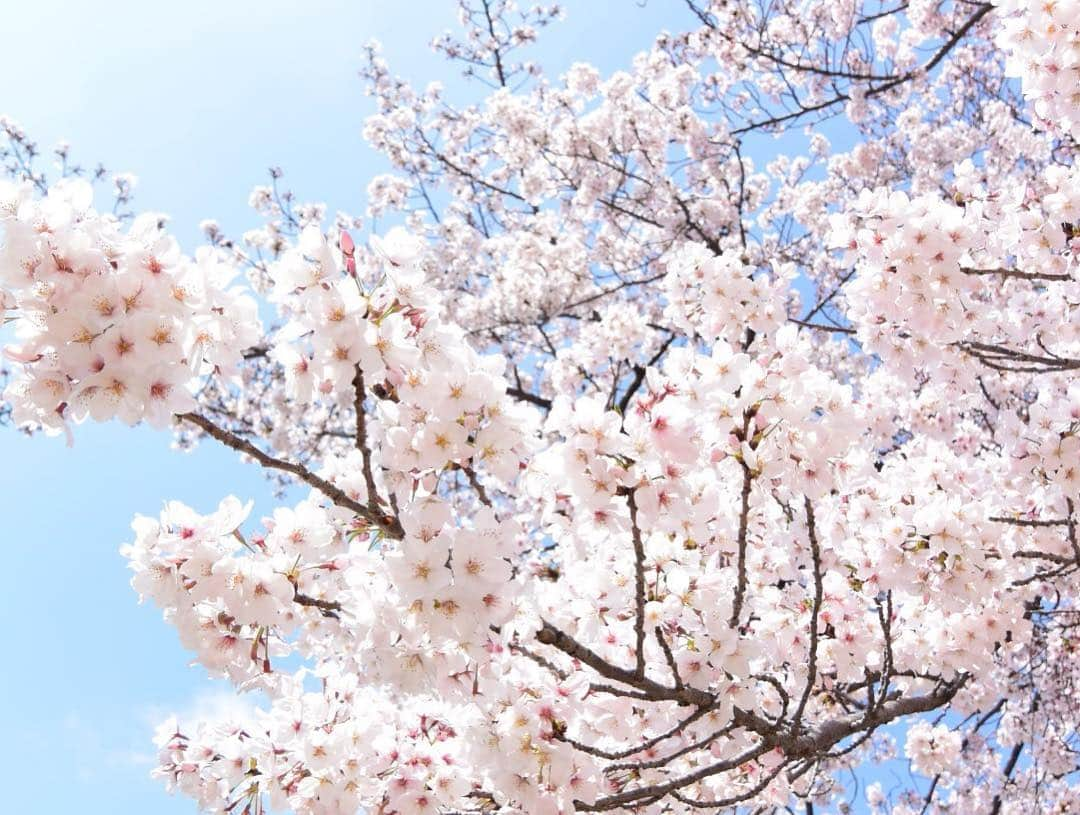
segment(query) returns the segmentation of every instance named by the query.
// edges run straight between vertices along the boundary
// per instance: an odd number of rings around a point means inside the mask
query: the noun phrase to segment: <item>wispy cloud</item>
[[[253,695],[240,695],[231,687],[222,686],[202,689],[187,700],[175,706],[153,705],[142,708],[142,718],[144,722],[155,728],[167,719],[173,718],[182,723],[193,723],[201,721],[213,721],[229,719],[243,719],[249,717],[258,706]]]
[[[134,706],[129,717],[110,716],[101,711],[90,708],[72,708],[60,719],[63,749],[73,759],[72,774],[82,784],[95,784],[115,781],[117,777],[135,772],[143,776],[158,763],[152,735],[161,724],[173,717],[185,727],[197,722],[247,718],[257,706],[256,697],[239,695],[227,686],[201,688],[188,698],[167,704],[142,704]]]
[[[154,765],[155,757],[151,750],[144,749],[148,744],[147,740],[136,733],[112,720],[100,721],[92,714],[88,716],[85,711],[71,710],[64,717],[62,724],[64,734],[64,747],[75,760],[74,775],[82,783],[91,783],[129,771],[136,767],[142,773]]]

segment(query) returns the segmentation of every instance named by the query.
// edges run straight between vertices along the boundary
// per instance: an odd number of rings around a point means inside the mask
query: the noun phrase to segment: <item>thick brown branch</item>
[[[1048,273],[1026,272],[1020,270],[1003,268],[985,269],[979,269],[964,267],[960,270],[965,274],[972,276],[999,276],[1005,278],[1020,279],[1034,281],[1069,281],[1073,279],[1071,275],[1064,273]]]
[[[992,369],[1011,372],[1021,372],[1044,373],[1080,369],[1080,359],[1052,356],[1039,356],[998,344],[968,341],[957,343],[957,346],[970,353],[977,359]]]
[[[454,463],[453,468],[457,469],[464,473],[470,486],[476,494],[481,503],[486,506],[491,507],[492,502],[485,488],[480,482],[474,469],[467,465]]]
[[[511,387],[507,389],[507,394],[520,401],[524,401],[538,406],[546,410],[550,410],[552,405],[551,400],[532,393],[519,387]]]
[[[874,729],[901,717],[936,709],[949,702],[966,681],[968,677],[964,676],[954,681],[941,685],[933,691],[923,695],[897,698],[886,702],[866,712],[827,720],[806,736],[779,739],[779,744],[787,754],[803,757],[813,756],[823,752],[839,742],[859,732]]]
[[[673,676],[674,685],[677,689],[682,688],[684,684],[681,677],[676,660],[672,651],[664,636],[661,626],[656,626],[654,632],[658,642],[664,654],[666,661]]]
[[[737,545],[738,545],[737,584],[729,626],[735,629],[738,625],[744,601],[747,584],[746,562],[748,522],[753,473],[746,464],[742,463],[743,475]]]
[[[547,621],[543,621],[543,627],[536,635],[537,641],[554,647],[592,669],[605,678],[625,684],[642,692],[647,699],[654,701],[674,701],[680,704],[707,707],[713,704],[715,698],[706,691],[690,687],[679,689],[663,685],[646,677],[640,677],[633,671],[613,665],[593,651]]]
[[[817,538],[814,512],[809,498],[804,497],[804,503],[807,519],[807,527],[812,559],[814,595],[811,611],[810,624],[810,638],[807,681],[795,712],[792,727],[793,732],[798,733],[806,706],[817,678],[818,622],[823,596],[822,566],[820,548]]]
[[[248,456],[264,467],[289,473],[308,485],[321,492],[335,504],[348,509],[362,517],[389,537],[400,539],[405,533],[396,519],[374,512],[351,497],[338,487],[313,473],[302,465],[276,458],[264,452],[250,442],[218,426],[204,417],[194,413],[184,413],[177,416],[179,420],[193,424],[228,447]]]
[[[826,325],[809,322],[794,318],[789,317],[787,321],[797,325],[808,328],[818,330],[835,333],[841,333],[850,335],[854,335],[857,333],[855,329],[849,327]]]
[[[618,410],[620,414],[625,415],[631,401],[645,380],[648,367],[653,366],[660,360],[679,336],[673,332],[665,341],[655,355],[644,365],[633,365],[634,377],[618,403]]]
[[[998,815],[1002,807],[1004,787],[1010,783],[1011,777],[1024,747],[1024,743],[1022,742],[1013,747],[1003,772],[1004,783],[1002,791],[995,795],[991,810],[990,815]]]
[[[1045,520],[1035,519],[1029,519],[1009,518],[1001,516],[993,516],[988,519],[995,522],[1025,527],[1067,526],[1069,523],[1069,519],[1049,519]]]
[[[643,677],[645,672],[645,576],[644,572],[645,556],[644,546],[638,522],[637,508],[634,493],[631,489],[627,495],[627,501],[629,508],[635,563],[635,621],[634,625],[635,635],[635,674],[639,677]]]
[[[804,759],[809,766],[826,755],[833,746],[853,735],[866,734],[901,717],[936,709],[949,702],[968,678],[964,676],[939,686],[933,691],[922,696],[890,698],[867,711],[827,720],[809,731],[799,732],[785,729],[751,712],[735,707],[731,726],[748,730],[760,738],[761,742],[735,758],[709,765],[659,784],[625,790],[590,803],[576,802],[579,811],[600,811],[655,801],[708,777],[740,766],[773,749],[780,749],[787,759]],[[652,701],[673,701],[706,709],[715,704],[715,697],[704,691],[692,688],[678,689],[662,685],[646,677],[638,677],[633,671],[615,666],[545,620],[537,638],[540,642],[554,647],[608,678],[636,689],[630,693],[635,697]],[[661,766],[684,752],[680,751],[659,761]]]
[[[356,447],[361,453],[363,474],[367,491],[367,506],[374,513],[378,512],[379,500],[371,464],[371,454],[367,440],[366,417],[364,408],[365,388],[363,372],[358,364],[355,369],[355,375],[352,383],[355,395],[354,399],[355,419],[355,441]]]
[[[319,599],[303,594],[294,585],[294,594],[293,601],[303,606],[317,608],[324,616],[335,619],[339,618],[338,612],[342,611],[342,605],[338,602]]]

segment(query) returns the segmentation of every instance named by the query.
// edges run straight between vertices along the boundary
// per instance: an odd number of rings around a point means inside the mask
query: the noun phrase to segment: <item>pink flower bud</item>
[[[357,271],[355,256],[355,244],[350,234],[346,231],[342,230],[339,240],[339,245],[344,257],[344,262],[346,271],[351,277],[356,277]]]

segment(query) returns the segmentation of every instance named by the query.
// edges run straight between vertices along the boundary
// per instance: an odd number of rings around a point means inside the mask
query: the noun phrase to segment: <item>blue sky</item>
[[[367,179],[387,168],[360,139],[361,122],[372,109],[357,76],[361,46],[372,36],[381,40],[394,70],[420,83],[440,78],[453,90],[456,73],[426,47],[432,36],[455,24],[453,0],[363,1],[193,0],[182,3],[148,3],[143,0],[41,1],[6,4],[1,18],[7,35],[0,56],[0,110],[22,124],[44,149],[65,138],[77,159],[138,175],[137,207],[168,212],[184,248],[194,249],[200,219],[214,217],[234,236],[255,223],[246,205],[251,186],[265,182],[267,166],[280,165],[299,197],[360,213]],[[173,497],[207,512],[227,493],[257,499],[257,513],[267,514],[274,503],[257,468],[208,443],[187,456],[169,451],[169,436],[144,428],[87,424],[77,428],[75,446],[67,449],[61,438],[31,438],[0,430],[0,493],[3,497],[5,587],[0,594],[0,614],[7,620],[4,670],[0,672],[0,766],[6,767],[5,811],[42,815],[64,812],[99,815],[146,811],[166,815],[192,815],[196,808],[184,798],[169,798],[148,775],[155,757],[150,738],[155,724],[173,711],[198,714],[228,703],[226,689],[202,677],[154,607],[138,605],[117,547],[128,540],[133,514],[156,514]],[[548,31],[533,54],[554,74],[582,58],[608,72],[624,66],[662,27],[678,27],[686,16],[680,0],[569,0],[567,21]]]

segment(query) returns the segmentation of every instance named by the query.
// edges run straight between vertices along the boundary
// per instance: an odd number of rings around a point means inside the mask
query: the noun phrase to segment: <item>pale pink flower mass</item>
[[[249,200],[264,224],[233,241],[214,220],[201,225],[209,244],[185,255],[158,215],[109,214],[84,180],[35,175],[27,136],[3,118],[13,181],[0,183],[0,299],[12,328],[2,420],[77,439],[84,420],[173,427],[178,444],[221,443],[305,492],[260,520],[235,496],[208,513],[171,501],[157,518],[138,516],[124,550],[138,596],[158,606],[198,665],[264,700],[243,716],[162,725],[156,775],[208,812],[401,815],[847,811],[856,787],[874,813],[1080,813],[1077,605],[1080,484],[1080,223],[1078,2],[743,3],[685,0],[682,24],[611,75],[580,61],[550,77],[520,51],[563,15],[554,4],[522,9],[509,0],[458,0],[463,34],[442,34],[432,46],[472,77],[480,96],[459,106],[438,83],[419,89],[393,75],[375,43],[365,47],[363,78],[376,106],[364,134],[393,170],[370,181],[368,219],[395,214],[404,225],[360,238],[365,221],[283,192],[280,169]],[[875,765],[903,755],[906,777],[887,790]],[[121,176],[113,192],[128,204],[135,182]]]

